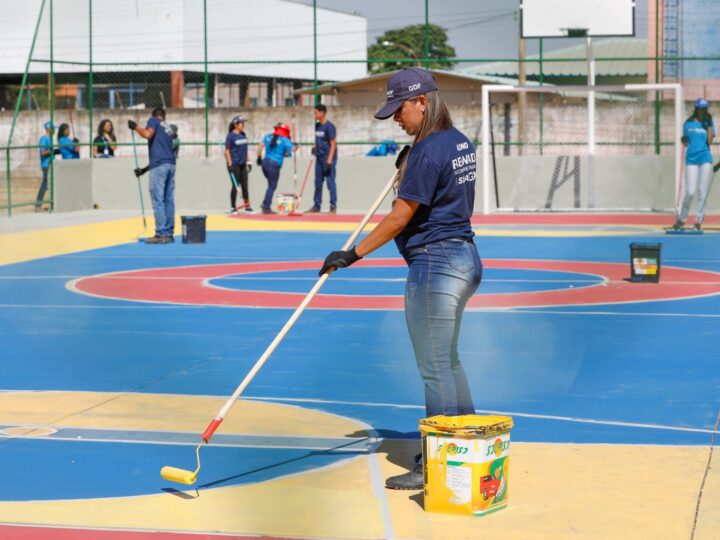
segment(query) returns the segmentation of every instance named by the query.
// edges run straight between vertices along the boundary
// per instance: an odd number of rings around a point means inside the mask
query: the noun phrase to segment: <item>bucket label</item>
[[[649,275],[656,274],[658,265],[656,258],[633,258],[633,264],[634,272],[637,274]]]

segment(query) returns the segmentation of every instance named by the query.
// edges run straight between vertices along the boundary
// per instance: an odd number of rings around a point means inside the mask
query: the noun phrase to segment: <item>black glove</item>
[[[718,162],[713,168],[713,172],[718,172],[716,171],[720,170],[720,162]]]
[[[54,156],[55,155],[59,155],[61,154],[61,150],[59,148],[55,148],[53,151]]]
[[[399,169],[405,159],[405,158],[411,147],[410,145],[405,145],[401,151],[399,153],[396,159],[395,164],[396,168]]]
[[[316,149],[314,145],[311,149],[311,155],[315,156],[316,154]]]
[[[228,164],[227,167],[227,171],[230,173],[234,173],[233,168],[231,164]]]
[[[332,268],[344,268],[349,266],[361,259],[363,257],[357,256],[354,245],[349,251],[333,251],[326,257],[322,267],[318,275],[322,276]]]
[[[134,173],[138,179],[139,178],[143,173],[142,169],[140,168],[136,168],[134,169]]]
[[[72,142],[77,143],[79,143],[80,142],[78,138],[74,138],[73,137]]]
[[[134,130],[137,128],[137,124],[136,122],[132,120],[128,120],[128,126],[130,130]]]
[[[689,141],[688,137],[684,136],[682,136],[681,139],[681,143],[683,144],[687,144]]]
[[[259,156],[258,155],[256,162],[258,166],[262,166],[262,158]]]
[[[332,170],[332,164],[330,163],[326,163],[323,170],[324,174],[324,176],[328,176],[331,174]]]
[[[250,173],[252,169],[252,164],[248,162],[247,164],[246,162],[247,172]]]

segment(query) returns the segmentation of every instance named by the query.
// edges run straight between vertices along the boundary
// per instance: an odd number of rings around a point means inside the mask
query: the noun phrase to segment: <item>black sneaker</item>
[[[307,213],[320,213],[321,211],[320,207],[316,206],[314,206],[304,212]]]
[[[336,207],[331,207],[329,211],[330,214],[336,214]]]
[[[263,207],[262,209],[262,213],[265,214],[276,214],[276,212],[269,208],[265,208]]]
[[[684,225],[684,222],[678,219],[673,225],[672,228],[674,230],[682,230]]]
[[[390,477],[386,479],[386,488],[400,490],[422,490],[424,486],[423,465],[421,460],[420,462],[416,463],[411,471],[403,474]]]
[[[701,231],[701,223],[695,223],[693,227],[695,231]]]
[[[254,211],[251,206],[250,207],[249,205],[245,207],[244,211],[247,213],[253,213]]]
[[[145,239],[144,243],[149,244],[159,244],[166,243],[164,239],[164,237],[161,237],[156,235],[152,237],[150,237]]]

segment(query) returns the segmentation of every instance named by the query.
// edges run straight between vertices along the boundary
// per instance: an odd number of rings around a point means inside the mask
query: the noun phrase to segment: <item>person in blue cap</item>
[[[316,157],[315,176],[314,205],[305,213],[317,213],[321,211],[323,184],[326,180],[329,193],[330,213],[336,213],[337,200],[336,181],[335,183],[337,160],[336,129],[334,124],[327,119],[327,107],[322,104],[317,104],[314,111],[315,121],[315,144],[312,150]]]
[[[45,134],[39,138],[39,152],[40,164],[42,172],[42,180],[37,193],[34,210],[37,212],[41,211],[44,197],[48,186],[48,176],[50,164],[54,157],[54,155],[59,153],[58,149],[53,150],[52,136],[54,132],[55,126],[50,120],[44,123]]]
[[[236,214],[238,208],[236,204],[237,200],[237,190],[236,181],[240,186],[244,202],[243,206],[246,212],[253,212],[250,203],[248,187],[248,174],[253,166],[248,159],[248,141],[244,129],[246,118],[239,116],[235,116],[230,123],[229,130],[225,143],[225,149],[224,153],[229,175],[234,175],[235,180],[231,177],[231,190],[230,195],[231,209],[231,213]]]
[[[281,168],[285,157],[291,157],[292,153],[298,150],[298,145],[292,142],[290,136],[290,127],[286,124],[279,123],[275,125],[273,133],[267,134],[258,145],[257,152],[257,164],[262,167],[263,173],[267,179],[268,185],[261,207],[263,214],[275,214],[271,207],[273,195],[277,187]],[[262,158],[263,150],[265,155]]]
[[[166,120],[166,113],[164,108],[158,107],[153,110],[152,114],[144,128],[140,126],[133,120],[128,120],[128,128],[135,131],[142,137],[148,140],[149,153],[150,191],[155,221],[155,235],[145,240],[146,244],[165,244],[174,242],[175,211],[174,198],[176,162],[177,153],[174,147],[175,134],[171,126]]]
[[[695,101],[693,114],[684,122],[682,141],[685,151],[685,188],[680,211],[672,228],[681,231],[688,216],[690,205],[696,193],[698,194],[694,229],[700,232],[704,217],[706,201],[710,190],[713,174],[712,156],[710,148],[715,134],[715,128],[713,120],[708,110],[708,102],[701,98]]]
[[[393,118],[404,132],[414,137],[412,146],[406,146],[397,157],[396,196],[392,209],[372,232],[349,250],[331,252],[325,259],[320,274],[349,266],[393,239],[408,266],[405,294],[405,314],[418,368],[424,384],[426,417],[441,415],[452,416],[474,414],[475,410],[467,379],[458,355],[458,340],[464,308],[481,282],[482,264],[473,240],[474,235],[471,224],[475,196],[476,162],[475,148],[469,138],[454,127],[448,110],[431,73],[421,68],[411,67],[392,74],[387,83],[387,102],[374,116],[379,119]],[[415,466],[407,473],[387,478],[386,487],[394,489],[423,489],[423,472],[421,456],[416,456]]]

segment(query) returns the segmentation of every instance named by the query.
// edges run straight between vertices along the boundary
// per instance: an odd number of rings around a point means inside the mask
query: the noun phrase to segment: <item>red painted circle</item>
[[[121,272],[83,278],[70,282],[67,287],[77,292],[97,297],[144,302],[197,305],[274,308],[296,308],[305,297],[305,293],[276,292],[230,289],[214,286],[208,281],[233,275],[296,270],[317,270],[320,264],[316,261],[226,264],[147,269]],[[629,275],[629,264],[572,261],[483,259],[483,267],[580,273],[601,277],[601,282],[569,289],[488,294],[476,294],[468,303],[468,308],[512,308],[610,304],[681,299],[720,294],[720,273],[672,267],[662,267],[661,283],[631,283],[625,280]],[[318,294],[308,307],[318,309],[377,309],[384,310],[403,309],[403,296],[379,296]],[[359,261],[355,266],[374,267],[392,267],[405,266],[403,259],[371,259]]]

